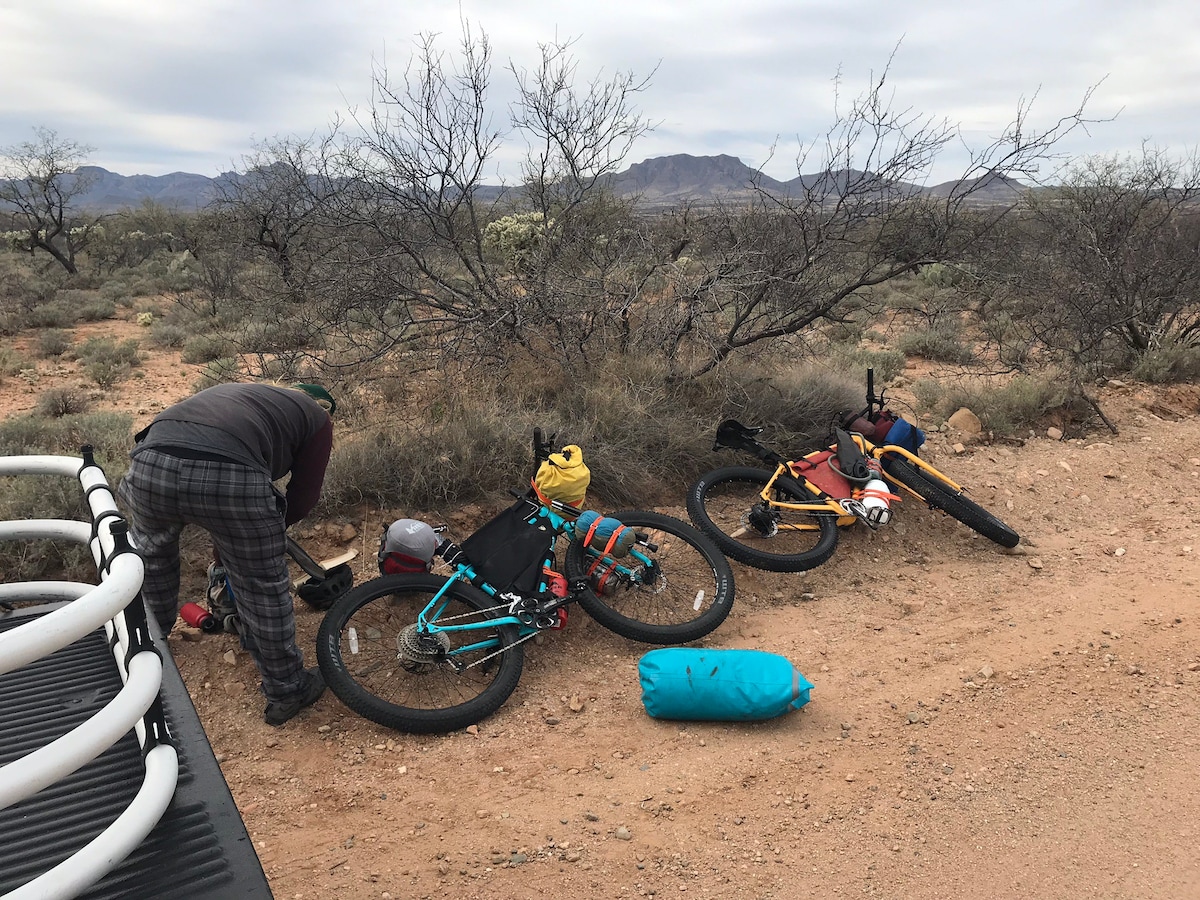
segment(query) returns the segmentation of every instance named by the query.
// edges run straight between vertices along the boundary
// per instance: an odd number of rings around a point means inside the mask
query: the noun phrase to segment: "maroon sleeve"
[[[332,420],[328,420],[302,447],[294,459],[286,494],[287,506],[285,524],[289,526],[305,518],[319,499],[328,462],[331,454],[333,434]]]

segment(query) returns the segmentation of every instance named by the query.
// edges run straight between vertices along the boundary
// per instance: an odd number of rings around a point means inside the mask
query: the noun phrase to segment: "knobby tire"
[[[692,520],[730,558],[763,570],[779,572],[797,572],[811,569],[827,561],[836,549],[838,537],[837,516],[777,508],[763,509],[760,495],[775,473],[764,469],[737,466],[719,469],[705,474],[691,487],[687,499],[687,509]],[[771,536],[746,525],[742,519],[756,509],[756,515],[776,519],[778,525],[808,525],[812,530],[795,531],[784,528]],[[784,502],[809,503],[816,502],[815,496],[801,489],[776,482],[773,499]]]
[[[417,615],[446,581],[444,577],[414,574],[380,576],[359,586],[339,598],[328,611],[318,631],[317,661],[331,691],[352,711],[383,726],[411,733],[449,732],[475,724],[497,710],[515,690],[522,671],[524,649],[515,626],[506,625],[480,630],[446,633],[440,638],[421,637],[416,630]],[[442,597],[449,602],[439,622],[459,615],[460,623],[495,618],[494,614],[480,612],[496,604],[474,587],[456,581]],[[457,672],[442,655],[446,650],[494,637],[499,646],[466,654],[463,663],[490,659]],[[400,647],[416,648],[403,655]]]
[[[885,468],[888,474],[920,495],[931,508],[943,511],[981,535],[1006,548],[1014,548],[1019,542],[1019,535],[1009,526],[975,502],[908,460],[896,457],[885,462]]]
[[[601,625],[628,639],[651,644],[681,644],[701,638],[719,626],[731,611],[735,591],[732,568],[716,546],[699,531],[679,519],[649,511],[618,511],[609,515],[648,537],[658,550],[637,548],[654,560],[655,570],[649,583],[610,580],[609,589],[589,589],[578,598],[585,611]],[[565,568],[568,578],[589,577],[592,586],[599,570],[592,571],[598,557],[577,540],[568,545]],[[639,565],[631,555],[615,560],[617,564],[634,567]],[[614,559],[605,558],[600,567]]]

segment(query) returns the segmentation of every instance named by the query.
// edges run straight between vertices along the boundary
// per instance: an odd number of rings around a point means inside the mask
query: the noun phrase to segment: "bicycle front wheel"
[[[590,588],[579,597],[582,608],[601,625],[628,639],[655,644],[679,644],[698,639],[716,629],[729,614],[734,597],[734,582],[730,565],[713,543],[685,522],[669,516],[643,511],[620,511],[609,514],[644,537],[647,543],[634,546],[649,562],[630,555],[617,559],[587,549],[581,541],[572,541],[568,547],[565,566],[568,579],[587,578]]]
[[[896,457],[884,463],[887,474],[920,495],[931,508],[943,511],[983,536],[1007,548],[1015,547],[1019,542],[1019,536],[1013,529],[962,493],[953,489],[930,473],[905,459]]]
[[[515,625],[486,625],[493,617],[487,596],[460,581],[450,584],[429,618],[447,630],[431,631],[418,625],[418,615],[447,581],[441,576],[398,574],[370,580],[340,597],[328,611],[319,629],[317,649],[318,664],[331,691],[354,712],[385,727],[412,733],[448,732],[474,724],[497,710],[516,688],[523,666],[523,651]],[[456,629],[466,624],[482,624],[478,629]]]
[[[832,557],[838,541],[838,529],[835,515],[787,508],[776,504],[814,503],[816,498],[777,481],[771,492],[772,504],[764,501],[761,495],[774,476],[769,470],[747,467],[727,467],[705,474],[693,485],[687,497],[687,508],[691,518],[730,558],[761,569],[778,572],[796,572],[812,569]]]

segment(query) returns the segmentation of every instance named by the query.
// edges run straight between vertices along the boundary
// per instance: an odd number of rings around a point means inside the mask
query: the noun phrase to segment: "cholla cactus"
[[[483,242],[484,250],[498,254],[514,272],[527,267],[540,248],[549,229],[553,227],[553,220],[546,220],[541,212],[528,212],[505,216],[490,223],[484,229]]]

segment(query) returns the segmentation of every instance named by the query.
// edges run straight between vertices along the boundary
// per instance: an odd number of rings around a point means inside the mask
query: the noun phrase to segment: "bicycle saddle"
[[[718,425],[713,451],[723,448],[746,449],[752,449],[756,444],[753,438],[764,430],[762,426],[756,427],[746,426],[734,419],[726,419]]]

